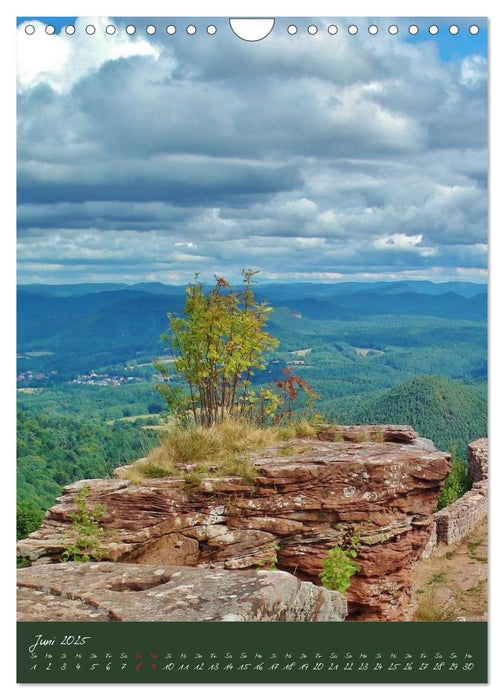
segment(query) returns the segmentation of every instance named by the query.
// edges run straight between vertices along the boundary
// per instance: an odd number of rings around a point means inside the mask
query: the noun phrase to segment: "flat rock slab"
[[[63,564],[41,565],[18,570],[18,621],[288,621],[343,621],[347,613],[347,602],[342,594],[299,580],[288,572],[261,570],[232,572],[220,569],[127,564],[110,562],[82,563],[71,562]]]

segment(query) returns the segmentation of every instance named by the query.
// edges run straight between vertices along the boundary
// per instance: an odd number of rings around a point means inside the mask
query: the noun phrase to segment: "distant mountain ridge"
[[[360,291],[379,291],[383,294],[399,294],[410,292],[434,296],[451,292],[463,297],[470,298],[487,292],[487,284],[458,281],[452,281],[435,283],[427,280],[406,280],[394,282],[338,282],[318,283],[314,282],[270,283],[261,283],[254,286],[259,293],[265,296],[269,294],[276,299],[289,299],[294,294],[301,297],[310,296],[319,297],[344,295]],[[133,290],[149,292],[155,294],[167,294],[174,295],[183,294],[187,285],[169,285],[159,282],[143,282],[134,284],[118,283],[37,284],[18,285],[18,290],[55,296],[77,296],[97,293],[102,291]]]
[[[487,319],[487,302],[486,285],[456,282],[452,283],[411,282],[407,283],[344,283],[323,285],[302,283],[257,285],[255,289],[258,299],[265,299],[275,307],[285,307],[308,318],[322,320],[346,320],[361,316],[381,314],[406,314],[458,319]],[[47,337],[87,315],[99,312],[105,313],[108,307],[113,313],[116,303],[125,311],[131,303],[131,314],[135,315],[140,298],[148,316],[163,303],[170,312],[180,312],[185,298],[185,287],[170,286],[159,283],[146,283],[132,285],[113,284],[41,285],[19,285],[18,290],[18,341],[22,343]]]
[[[17,332],[19,360],[19,371],[57,371],[59,378],[68,377],[73,373],[124,362],[130,359],[157,357],[163,349],[158,337],[167,329],[167,313],[182,314],[185,301],[185,286],[172,286],[148,282],[139,284],[19,285],[17,292]],[[358,283],[354,282],[329,284],[299,283],[258,284],[254,287],[259,300],[265,299],[276,309],[270,321],[271,333],[281,333],[281,343],[289,333],[295,345],[307,331],[320,337],[327,331],[322,324],[361,323],[371,320],[379,327],[390,322],[391,318],[404,319],[403,324],[417,325],[420,318],[442,319],[449,326],[450,322],[461,321],[485,323],[487,315],[486,285],[458,282],[438,284],[414,281],[408,282]],[[330,335],[342,330],[337,326],[330,328]],[[459,327],[454,336],[459,338],[464,328]],[[473,327],[467,331],[471,337],[475,337]],[[31,353],[29,360],[22,353]]]
[[[131,284],[121,283],[87,283],[65,284],[34,284],[18,285],[18,291],[61,297],[82,296],[104,292],[119,291],[140,291],[155,294],[164,294],[173,295],[183,294],[187,285],[168,285],[156,282],[146,282],[142,283]]]
[[[45,340],[49,343],[49,350],[53,349],[50,338],[61,333],[80,333],[99,322],[110,338],[119,315],[126,328],[136,325],[135,341],[139,332],[146,338],[151,327],[156,339],[164,328],[167,312],[182,313],[186,288],[147,283],[136,285],[35,285],[22,285],[18,287],[18,342],[21,346],[32,341]],[[452,283],[462,288],[464,295],[449,290],[448,283],[441,283],[442,292],[432,283],[369,283],[368,287],[358,283],[344,283],[331,285],[303,284],[256,285],[257,298],[265,298],[275,307],[285,307],[310,319],[325,320],[350,320],[360,316],[400,314],[428,316],[453,319],[484,320],[487,314],[487,295],[479,291],[486,286],[466,283]],[[410,291],[410,284],[418,291],[423,284],[429,293]]]

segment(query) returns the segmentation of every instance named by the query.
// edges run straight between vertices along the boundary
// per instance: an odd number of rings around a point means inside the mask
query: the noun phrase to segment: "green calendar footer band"
[[[487,623],[380,623],[220,623],[114,623],[23,622],[17,624],[17,678],[19,683],[213,683],[329,683],[487,683]]]

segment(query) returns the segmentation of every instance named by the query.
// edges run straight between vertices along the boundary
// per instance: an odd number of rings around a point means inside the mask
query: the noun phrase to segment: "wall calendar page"
[[[487,683],[487,512],[488,462],[487,385],[487,19],[480,17],[274,17],[19,17],[17,23],[17,649],[18,683]]]

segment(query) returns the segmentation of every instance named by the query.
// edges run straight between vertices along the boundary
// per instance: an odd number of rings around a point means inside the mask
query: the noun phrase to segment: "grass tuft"
[[[148,457],[137,461],[130,467],[125,476],[135,483],[140,483],[148,479],[181,475],[187,485],[193,486],[199,484],[204,476],[238,476],[251,483],[257,475],[250,458],[251,454],[280,441],[311,437],[316,434],[316,429],[305,419],[286,426],[276,427],[260,427],[243,420],[228,420],[209,428],[191,425],[183,427],[171,426],[159,435],[162,445],[150,451]],[[288,456],[305,451],[306,445],[287,445],[279,447],[279,453]],[[192,465],[189,471],[179,469],[183,465]]]
[[[476,585],[469,589],[468,588],[468,593],[479,596],[485,591],[487,583],[485,579],[480,579]]]
[[[433,592],[431,592],[424,595],[420,601],[414,615],[414,621],[421,622],[445,622],[454,621],[458,618],[454,609],[449,606],[443,606],[437,601]]]
[[[301,419],[293,425],[295,433],[295,437],[300,438],[306,438],[315,436],[317,431],[314,426],[309,423],[306,419]]]
[[[297,438],[306,438],[315,436],[317,432],[316,428],[305,419],[301,419],[295,423],[277,427],[276,429],[276,435],[278,440],[289,440]]]
[[[140,460],[132,465],[125,476],[130,479],[142,481],[146,479],[177,475],[179,465],[193,465],[192,470],[184,473],[183,478],[188,485],[195,485],[200,482],[204,475],[235,475],[252,481],[256,473],[250,463],[250,454],[275,442],[278,438],[277,431],[272,428],[261,428],[244,421],[229,420],[208,428],[199,426],[171,427],[160,435],[161,446],[151,451],[146,460]]]

